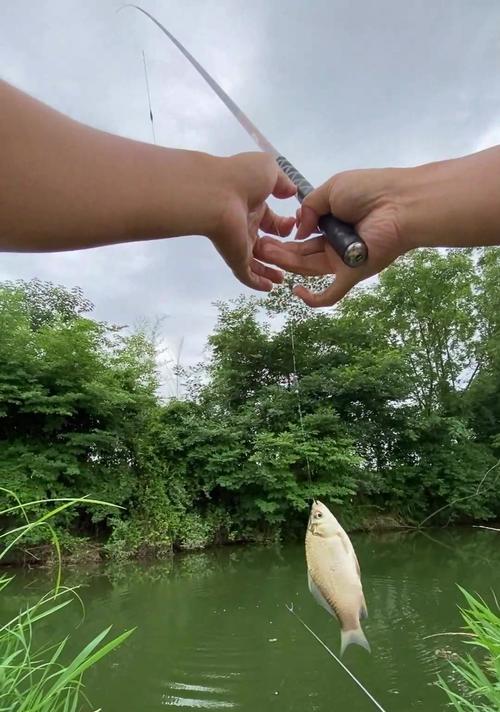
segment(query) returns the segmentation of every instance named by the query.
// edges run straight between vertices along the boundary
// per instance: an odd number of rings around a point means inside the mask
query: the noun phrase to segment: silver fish
[[[309,589],[316,601],[332,615],[337,618],[341,626],[341,655],[350,644],[357,644],[370,651],[370,647],[361,627],[360,620],[368,616],[361,581],[359,564],[350,539],[335,517],[325,505],[316,499],[311,508],[305,542]]]

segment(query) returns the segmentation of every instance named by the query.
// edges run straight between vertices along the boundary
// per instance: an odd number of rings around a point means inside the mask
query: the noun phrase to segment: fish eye
[[[323,515],[322,512],[317,512],[315,516],[319,519],[320,517],[321,519]]]

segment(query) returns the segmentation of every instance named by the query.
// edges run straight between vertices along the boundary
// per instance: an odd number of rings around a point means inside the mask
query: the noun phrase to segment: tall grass
[[[453,671],[453,683],[444,681],[440,676],[439,685],[445,692],[452,707],[459,712],[499,712],[500,708],[500,616],[482,600],[461,589],[468,606],[460,609],[465,625],[464,643],[473,648],[470,654],[460,656],[455,662],[450,663]],[[495,599],[496,609],[500,608]]]
[[[0,518],[17,514],[22,516],[23,524],[0,534],[0,541],[4,543],[0,551],[0,561],[28,533],[38,527],[49,527],[58,561],[54,587],[37,601],[17,613],[12,619],[0,622],[0,712],[73,712],[93,708],[84,693],[84,673],[128,638],[132,631],[127,631],[105,642],[110,631],[110,627],[98,634],[74,656],[70,657],[67,652],[68,636],[49,645],[39,645],[38,640],[41,627],[50,623],[69,605],[77,603],[83,605],[76,589],[61,586],[61,552],[56,532],[50,520],[63,510],[82,502],[110,506],[109,503],[84,498],[49,500],[54,506],[49,512],[31,521],[29,514],[31,508],[40,506],[41,502],[21,503],[13,492],[0,488],[14,499],[16,504],[0,510]],[[8,588],[13,578],[2,573],[0,577],[0,602],[8,593]]]

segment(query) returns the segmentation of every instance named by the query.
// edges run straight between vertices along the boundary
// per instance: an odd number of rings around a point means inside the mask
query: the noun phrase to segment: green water
[[[273,548],[233,548],[176,557],[167,563],[68,572],[67,584],[85,583],[86,621],[77,628],[78,610],[61,620],[61,629],[50,627],[50,638],[58,641],[66,632],[65,626],[72,624],[74,645],[81,645],[112,622],[115,633],[137,625],[131,640],[87,676],[87,692],[94,704],[105,712],[148,712],[173,709],[309,712],[367,712],[376,708],[284,606],[292,601],[297,611],[336,653],[339,647],[338,626],[307,592],[302,545]],[[462,601],[456,582],[491,599],[491,588],[500,593],[500,534],[475,529],[424,534],[353,535],[360,562],[370,616],[364,627],[373,649],[371,655],[358,648],[349,648],[344,659],[388,712],[422,710],[429,712],[446,709],[443,695],[433,684],[438,671],[447,669],[448,663],[435,650],[460,647],[457,639],[425,636],[459,629],[460,619],[456,606]],[[38,572],[19,573],[6,601],[15,607],[47,587],[48,575]]]

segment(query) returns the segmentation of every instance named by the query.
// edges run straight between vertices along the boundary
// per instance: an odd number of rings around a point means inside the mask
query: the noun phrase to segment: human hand
[[[256,258],[291,272],[307,276],[335,275],[335,281],[323,293],[315,293],[302,286],[296,286],[293,292],[311,307],[331,306],[340,300],[359,282],[379,272],[412,247],[402,230],[400,193],[399,184],[407,180],[407,169],[350,170],[336,175],[306,197],[297,215],[298,230],[295,242],[284,242],[267,236],[260,239],[255,248],[254,253]],[[354,225],[368,247],[368,260],[359,267],[347,267],[323,236],[303,240],[317,231],[318,218],[330,212],[344,221]]]
[[[0,141],[2,148],[0,167],[0,250],[38,252],[82,249],[112,244],[195,235],[208,236],[236,275],[245,285],[260,290],[270,290],[273,283],[283,280],[281,272],[257,261],[252,253],[259,226],[271,233],[287,235],[296,220],[277,217],[264,203],[270,195],[285,199],[295,194],[295,187],[281,172],[272,156],[257,152],[222,159],[202,152],[168,148],[131,140],[89,127],[73,120],[0,80]]]
[[[290,198],[297,191],[294,185],[279,168],[272,156],[264,153],[244,153],[225,159],[216,159],[224,161],[217,176],[223,186],[221,194],[220,208],[214,227],[207,233],[218,251],[238,279],[247,286],[262,291],[270,291],[274,283],[282,283],[284,274],[279,270],[262,263],[254,253],[255,246],[258,242],[258,230],[282,236],[288,236],[295,224],[295,217],[287,218],[279,216],[270,209],[266,201],[271,194],[278,198]]]

